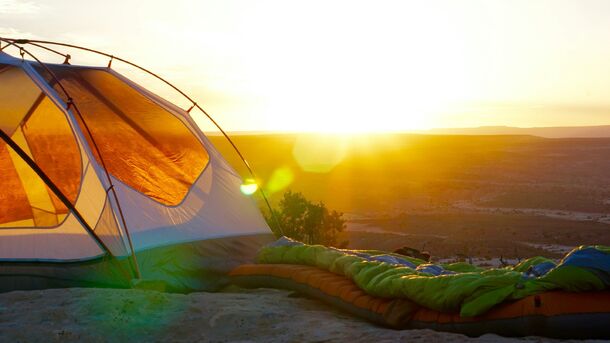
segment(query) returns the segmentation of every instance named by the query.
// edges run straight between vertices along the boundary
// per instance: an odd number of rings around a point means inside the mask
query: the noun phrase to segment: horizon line
[[[483,129],[522,130],[540,130],[544,129],[548,130],[575,129],[606,129],[610,130],[610,124],[601,124],[597,125],[555,126],[519,126],[497,125],[472,126],[458,127],[438,127],[422,129],[387,130],[357,131],[322,131],[300,130],[224,130],[228,133],[240,135],[259,134],[327,134],[348,135],[371,134],[398,134],[421,133],[449,130],[479,130]],[[218,130],[206,130],[203,132],[212,134],[221,133]]]

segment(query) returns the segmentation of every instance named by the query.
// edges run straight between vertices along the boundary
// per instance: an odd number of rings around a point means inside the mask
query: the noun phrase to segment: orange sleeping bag
[[[472,318],[461,317],[458,313],[443,313],[422,307],[407,299],[382,298],[368,295],[348,278],[311,266],[280,264],[255,264],[241,266],[231,271],[231,278],[234,284],[244,287],[254,288],[258,287],[281,288],[296,291],[325,302],[334,307],[381,325],[398,329],[421,329],[425,328],[476,336],[491,333],[507,336],[528,336],[532,335],[562,338],[610,338],[610,292],[597,292],[575,293],[559,291],[549,292],[498,305],[483,315]]]

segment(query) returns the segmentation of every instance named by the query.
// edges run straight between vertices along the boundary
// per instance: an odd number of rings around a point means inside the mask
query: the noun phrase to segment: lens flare
[[[275,170],[274,171],[271,176],[268,183],[266,184],[265,189],[268,194],[272,194],[282,190],[289,186],[293,182],[294,178],[294,174],[289,167],[282,167]]]
[[[306,172],[319,173],[327,173],[333,170],[337,165],[341,163],[347,154],[348,144],[348,136],[343,136],[323,135],[300,135],[295,142],[292,153],[295,160],[301,169]]]
[[[255,181],[251,179],[247,179],[244,183],[240,185],[240,190],[243,194],[247,195],[251,195],[255,193],[258,189],[258,185]]]

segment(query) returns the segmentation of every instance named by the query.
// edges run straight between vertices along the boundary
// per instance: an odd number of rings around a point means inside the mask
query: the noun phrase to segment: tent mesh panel
[[[56,107],[50,99],[46,97],[20,68],[0,65],[0,128],[31,157],[72,203],[76,202],[81,180],[81,158],[79,148],[69,124],[62,111]],[[61,222],[69,211],[65,206],[35,173],[5,142],[0,140],[0,227],[43,227],[54,226]]]
[[[208,153],[191,131],[175,116],[106,70],[78,67],[53,65],[49,67],[58,78],[74,101],[90,130],[108,171],[115,177],[136,190],[165,205],[178,205],[186,195],[189,189],[208,163],[209,158]],[[39,68],[38,70],[58,92],[61,96],[65,96],[46,70]],[[83,132],[87,131],[81,121]],[[91,137],[86,134],[92,146]]]

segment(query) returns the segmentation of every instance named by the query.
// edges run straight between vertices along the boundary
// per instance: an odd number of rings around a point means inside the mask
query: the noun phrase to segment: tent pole
[[[141,279],[142,277],[135,251],[129,231],[127,228],[122,210],[121,206],[119,204],[118,197],[114,188],[114,185],[111,185],[110,190],[112,192],[116,202],[120,217],[123,223],[129,246],[132,253],[131,255],[134,266],[137,279]]]
[[[256,180],[257,178],[253,170],[236,145],[229,136],[215,120],[199,105],[190,97],[185,93],[174,85],[160,76],[149,70],[136,64],[113,55],[96,50],[76,45],[71,44],[40,40],[16,39],[0,38],[0,40],[11,43],[26,44],[30,44],[42,47],[42,44],[56,45],[71,48],[78,49],[105,56],[110,58],[109,67],[113,59],[117,60],[132,66],[149,74],[166,84],[179,93],[192,103],[194,107],[196,107],[218,128],[230,144],[246,167],[252,178]],[[283,229],[280,222],[275,214],[265,193],[261,186],[257,188],[269,210],[272,217],[280,231],[283,235]],[[57,53],[65,57],[66,55],[58,52]],[[50,52],[53,49],[47,48]]]
[[[121,207],[110,175],[108,171],[102,154],[97,144],[94,139],[93,135],[83,116],[78,108],[66,92],[69,100],[68,107],[72,106],[77,113],[91,140],[91,142],[100,160],[101,164],[110,186],[108,190],[111,191],[116,202],[117,207],[122,226],[124,227],[128,242],[129,247],[131,251],[131,258],[133,263],[135,274],[137,279],[141,279],[142,277],[130,234],[126,222],[123,212]],[[58,85],[60,82],[56,76],[52,74],[57,81]],[[45,66],[48,72],[52,73],[49,69]]]
[[[65,206],[73,212],[75,216],[91,236],[95,239],[97,243],[109,256],[114,257],[110,250],[102,240],[96,235],[94,231],[75,207],[65,195],[58,187],[27,153],[0,128],[0,138],[6,142],[19,156],[42,180],[53,192]]]
[[[136,278],[141,279],[141,275],[135,252],[129,232],[126,223],[112,180],[108,171],[101,153],[85,120],[78,108],[63,85],[61,83],[58,77],[43,63],[35,56],[27,50],[16,44],[23,43],[20,41],[8,41],[8,43],[20,49],[20,52],[27,54],[45,69],[61,89],[67,98],[67,106],[66,110],[70,110],[70,107],[74,107],[75,110],[83,124],[99,157],[105,174],[108,180],[110,186],[109,188],[112,192],[115,199],[121,221],[128,239],[128,243],[131,250],[131,258]],[[0,40],[7,41],[6,39],[0,38]],[[51,49],[50,51],[56,52]]]

